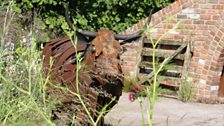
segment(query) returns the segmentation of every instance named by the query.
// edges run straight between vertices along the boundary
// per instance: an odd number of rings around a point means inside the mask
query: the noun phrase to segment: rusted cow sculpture
[[[44,64],[46,75],[51,70],[52,75],[50,79],[56,84],[60,84],[60,86],[67,86],[71,91],[76,92],[76,59],[76,55],[75,48],[78,52],[82,52],[83,58],[79,72],[79,88],[80,94],[83,98],[88,107],[91,111],[93,116],[97,116],[97,111],[101,110],[101,106],[108,104],[111,101],[113,97],[116,97],[116,101],[112,102],[111,106],[115,105],[117,101],[121,95],[122,91],[122,84],[123,80],[122,73],[120,66],[119,56],[122,50],[120,43],[116,40],[112,32],[103,30],[98,32],[95,39],[89,44],[83,42],[74,47],[69,37],[60,38],[54,39],[47,43],[45,46],[43,53],[45,55]],[[50,91],[49,89],[49,93],[56,95],[59,97],[63,96],[63,107],[65,107],[61,109],[66,109],[70,111],[77,114],[76,117],[81,119],[83,125],[89,123],[88,119],[84,114],[84,109],[76,110],[76,107],[80,105],[78,99],[74,95],[59,90],[52,87]],[[59,117],[62,112],[67,110],[57,110],[59,111],[54,113]],[[53,57],[53,64],[50,68],[50,57]],[[69,118],[71,119],[71,117],[66,117]],[[80,40],[80,38],[77,39]]]
[[[76,76],[76,51],[80,53],[83,59],[81,63],[81,67],[79,68],[78,81],[79,92],[93,118],[96,119],[102,107],[110,103],[113,97],[117,98],[110,105],[112,108],[117,102],[122,93],[123,81],[123,77],[120,65],[120,61],[119,57],[122,51],[122,45],[116,40],[123,40],[126,42],[125,40],[132,40],[140,37],[142,32],[138,32],[133,34],[127,35],[114,35],[112,31],[104,30],[100,30],[97,32],[91,32],[85,31],[81,32],[77,32],[78,43],[75,48],[69,37],[57,38],[49,41],[45,46],[43,52],[44,57],[45,55],[44,61],[45,75],[50,74],[50,79],[55,85],[60,86],[66,87],[73,92],[77,93]],[[62,104],[53,112],[55,120],[59,120],[63,125],[67,124],[72,121],[73,117],[75,118],[76,125],[82,125],[80,126],[90,125],[91,122],[87,116],[78,98],[69,92],[63,91],[53,86],[48,86],[48,92],[49,94],[62,99]],[[53,57],[53,63],[50,68],[50,57]],[[98,124],[103,126],[103,120]]]

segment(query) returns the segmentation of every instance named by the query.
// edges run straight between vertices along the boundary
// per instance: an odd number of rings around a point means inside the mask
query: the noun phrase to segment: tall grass
[[[51,97],[47,97],[45,92],[48,81],[48,78],[43,77],[42,70],[42,58],[41,51],[37,51],[35,39],[32,35],[32,28],[29,33],[30,35],[25,44],[21,40],[16,43],[8,42],[7,36],[10,28],[10,24],[13,19],[14,14],[12,10],[14,3],[13,1],[10,1],[7,7],[3,28],[1,39],[0,62],[1,66],[0,79],[1,86],[0,93],[1,91],[0,101],[0,125],[21,125],[25,126],[32,125],[53,125],[51,118],[51,113],[55,106],[57,100]],[[8,48],[7,43],[12,43]]]
[[[3,28],[1,32],[0,63],[0,125],[19,125],[23,126],[38,125],[47,125],[51,126],[56,125],[52,120],[52,111],[56,109],[59,104],[61,104],[61,99],[57,98],[47,94],[47,90],[48,86],[52,86],[63,91],[71,94],[78,99],[91,124],[94,126],[97,126],[104,114],[108,112],[108,108],[111,102],[112,103],[114,99],[109,103],[103,107],[99,113],[97,118],[92,117],[91,111],[88,107],[88,103],[84,100],[79,91],[79,84],[78,75],[79,71],[82,66],[81,64],[82,60],[81,55],[76,51],[76,88],[76,92],[74,92],[65,87],[58,86],[54,84],[49,80],[50,74],[43,76],[43,60],[42,51],[38,50],[36,42],[37,38],[33,34],[35,30],[31,28],[27,34],[28,38],[14,42],[10,42],[7,35],[9,30],[15,14],[13,11],[14,1],[11,1],[6,4],[5,18]],[[76,124],[76,118],[75,112],[71,120],[71,125]],[[74,39],[72,42],[75,48],[77,44],[77,39]],[[69,35],[72,41],[72,36],[74,36],[74,32],[72,32]],[[10,43],[9,46],[5,46]],[[52,60],[50,64],[52,65]]]
[[[186,80],[184,80],[181,85],[180,90],[179,88],[178,95],[179,99],[185,102],[191,101],[194,97],[194,88],[192,84]]]
[[[14,14],[12,10],[15,2],[11,1],[8,4],[4,22],[3,29],[1,32],[0,65],[1,69],[0,76],[0,93],[1,91],[0,100],[0,125],[24,125],[22,126],[31,125],[53,125],[51,118],[51,114],[53,108],[54,110],[57,100],[51,97],[47,97],[45,92],[48,81],[48,78],[43,77],[42,70],[42,58],[41,51],[38,51],[36,45],[36,39],[32,35],[32,28],[29,33],[29,37],[26,43],[23,43],[21,39],[17,43],[8,41],[7,37],[11,22]],[[6,44],[10,42],[12,44]],[[9,45],[8,47],[5,45]]]

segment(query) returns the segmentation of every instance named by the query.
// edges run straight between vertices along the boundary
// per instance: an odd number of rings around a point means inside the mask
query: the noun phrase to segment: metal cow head
[[[137,38],[141,36],[142,31],[139,31],[133,34],[125,35],[121,35],[113,34],[113,32],[108,30],[100,30],[97,32],[91,32],[87,31],[77,32],[78,43],[75,48],[69,37],[57,38],[49,41],[45,46],[43,51],[43,55],[45,56],[44,60],[45,76],[51,71],[52,73],[50,79],[53,83],[68,87],[71,91],[75,92],[77,91],[76,80],[76,52],[82,53],[83,60],[81,64],[81,68],[79,71],[78,80],[79,78],[79,88],[80,94],[84,98],[85,102],[89,103],[87,107],[90,108],[91,115],[95,117],[97,116],[97,111],[101,109],[101,107],[107,104],[111,101],[112,97],[116,97],[116,101],[111,104],[111,107],[114,106],[121,95],[122,91],[123,83],[123,79],[122,72],[120,68],[120,61],[119,57],[122,50],[122,48],[118,40],[129,40]],[[80,105],[76,98],[70,94],[54,88],[49,87],[49,93],[56,96],[62,97],[63,101],[63,106],[66,107],[66,110],[74,111],[81,119],[82,125],[86,124],[85,121],[85,117],[83,117],[84,110],[76,110],[76,106]],[[50,68],[50,56],[53,60],[53,64]],[[87,65],[88,70],[85,69]],[[61,117],[56,115],[59,119]],[[59,110],[63,112],[63,109]]]
[[[50,79],[53,83],[67,88],[74,92],[77,92],[76,79],[77,78],[76,73],[76,51],[82,54],[83,60],[81,64],[81,68],[79,71],[78,80],[79,78],[79,90],[80,94],[88,105],[87,107],[90,108],[91,115],[94,117],[97,117],[97,113],[102,107],[109,103],[114,96],[117,99],[111,103],[111,107],[114,106],[121,95],[122,92],[123,82],[122,72],[120,66],[120,61],[119,56],[122,49],[120,44],[115,38],[112,31],[104,30],[99,30],[95,38],[90,42],[80,42],[79,39],[85,40],[81,34],[78,37],[78,44],[74,47],[69,37],[58,38],[51,40],[45,46],[43,52],[44,57],[45,55],[44,61],[45,75],[47,75],[51,70]],[[85,125],[90,122],[85,122],[87,117],[83,117],[83,110],[74,110],[77,108],[73,106],[79,106],[78,102],[76,97],[69,93],[64,92],[59,89],[55,89],[54,87],[49,87],[47,92],[53,96],[62,98],[63,105],[67,110],[72,111],[77,114],[77,117],[81,118],[81,125]],[[54,117],[60,120],[60,115],[58,115],[56,113],[65,113],[63,109],[61,109],[54,113],[57,117]],[[50,57],[52,57],[53,61],[52,67],[50,64]],[[70,120],[69,116],[67,120]]]

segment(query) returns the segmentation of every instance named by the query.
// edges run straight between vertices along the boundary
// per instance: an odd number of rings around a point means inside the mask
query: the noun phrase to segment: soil
[[[176,99],[175,99],[160,97],[155,105],[153,122],[154,126],[224,126],[224,104],[214,104],[192,103],[185,103]],[[142,126],[142,122],[139,102],[136,99],[134,102],[130,102],[128,98],[128,93],[123,93],[117,105],[115,105],[113,109],[107,114],[105,118],[105,122],[107,125],[118,126]],[[147,99],[143,99],[143,105],[145,121],[145,124],[148,124],[147,119],[147,108],[148,104]]]

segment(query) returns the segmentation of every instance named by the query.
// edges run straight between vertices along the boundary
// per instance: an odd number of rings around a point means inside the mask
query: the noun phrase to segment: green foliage
[[[15,6],[13,1],[7,1],[1,10],[4,14],[3,30],[0,30],[0,38],[1,42],[0,55],[0,106],[0,126],[7,125],[17,126],[21,125],[25,126],[36,125],[54,125],[51,121],[51,116],[52,111],[55,107],[55,104],[59,102],[57,98],[47,97],[45,92],[48,79],[43,78],[42,60],[42,56],[41,51],[36,50],[36,44],[34,36],[32,36],[33,31],[30,31],[29,38],[26,43],[22,42],[21,36],[17,38],[18,43],[13,43],[10,39],[8,34],[11,29],[12,21],[14,17],[13,9]],[[20,32],[24,35],[20,26]]]
[[[24,38],[28,38],[30,36],[28,32],[31,31],[33,32],[31,33],[34,38],[38,38],[36,42],[46,42],[50,39],[49,38],[55,37],[54,34],[49,34],[50,32],[51,31],[47,30],[47,27],[44,21],[41,19],[39,14],[35,12],[33,13],[31,13],[31,11],[26,12],[26,14],[20,14],[18,13],[22,11],[21,10],[15,2],[16,1],[10,0],[12,1],[0,1],[1,5],[0,12],[0,22],[2,22],[0,25],[3,28],[1,29],[0,29],[1,45],[4,45],[5,42],[3,41],[10,41],[16,43],[17,43]],[[36,29],[32,31],[31,29]],[[6,22],[8,23],[3,23]]]
[[[0,61],[1,64],[5,64],[2,66],[4,69],[0,74],[0,84],[1,82],[0,90],[1,94],[0,101],[0,125],[22,125],[26,126],[31,125],[46,125],[44,124],[52,125],[51,118],[51,113],[54,107],[57,102],[56,98],[47,97],[45,92],[48,81],[43,75],[41,52],[36,50],[35,43],[35,39],[32,39],[32,44],[30,45],[18,44],[16,49],[8,52],[6,48],[3,51],[10,55],[0,55],[0,59],[6,59]],[[27,46],[32,46],[28,48]]]
[[[117,32],[121,31],[125,29],[134,23],[135,23],[141,19],[148,16],[148,12],[150,8],[157,10],[165,6],[174,0],[143,0],[139,1],[133,0],[97,0],[93,1],[87,0],[78,0],[74,1],[68,0],[31,0],[33,1],[27,0],[16,0],[17,5],[14,10],[19,13],[21,13],[26,16],[28,12],[37,12],[44,22],[48,28],[53,29],[59,32],[62,32],[61,26],[64,26],[65,18],[64,19],[65,11],[65,6],[68,1],[70,2],[70,17],[77,22],[77,26],[81,29],[91,30],[93,31],[97,29],[109,29],[113,30]]]
[[[176,96],[176,91],[169,89],[163,88],[159,88],[158,93],[158,94],[165,95]]]
[[[123,91],[128,92],[130,92],[131,91],[133,86],[135,85],[139,85],[139,83],[137,79],[135,79],[128,77],[124,77],[124,84]]]
[[[179,99],[185,102],[190,101],[193,99],[194,95],[194,89],[192,84],[185,80],[184,79],[183,83],[182,83],[180,88],[178,92]]]

